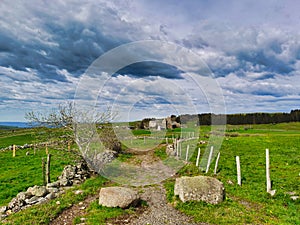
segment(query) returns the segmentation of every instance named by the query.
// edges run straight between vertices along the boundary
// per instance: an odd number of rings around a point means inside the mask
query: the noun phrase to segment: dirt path
[[[175,209],[171,205],[167,203],[166,196],[166,192],[162,185],[158,185],[156,186],[143,188],[143,192],[141,195],[141,199],[147,202],[148,206],[144,211],[138,214],[130,215],[123,216],[119,218],[115,218],[107,222],[107,225],[121,225],[125,224],[130,225],[160,225],[164,224],[175,225],[201,225],[199,224],[205,225],[205,223],[197,223],[191,222],[192,218],[189,217]]]
[[[192,218],[189,217],[175,209],[167,202],[166,197],[166,192],[162,185],[155,185],[157,186],[152,186],[139,189],[141,193],[141,199],[147,202],[148,206],[146,207],[141,207],[137,208],[135,213],[126,215],[108,220],[106,224],[109,225],[159,225],[165,224],[174,225],[208,225],[205,223],[196,223],[192,222]],[[85,209],[90,205],[90,203],[97,199],[99,195],[95,195],[86,199],[78,204],[74,205],[68,209],[64,211],[54,220],[49,224],[54,225],[72,225],[75,217],[81,216],[84,218],[86,211]],[[81,225],[85,225],[84,221],[82,221]]]
[[[86,198],[84,201],[77,203],[79,204],[74,205],[69,208],[65,210],[56,218],[49,224],[52,225],[73,225],[73,221],[77,216],[81,216],[83,217],[86,212],[86,210],[85,210],[90,204],[92,202],[98,198],[98,195],[97,195]]]
[[[156,185],[141,188],[137,188],[141,195],[141,199],[147,202],[148,206],[146,207],[138,207],[134,214],[130,214],[108,220],[106,224],[109,225],[125,225],[123,224],[132,225],[160,225],[164,224],[177,225],[191,225],[206,224],[204,223],[193,223],[191,218],[180,212],[171,206],[166,199],[166,191],[161,183]],[[140,151],[131,149],[127,152],[133,153],[134,157],[131,159],[131,163],[135,164],[138,160],[139,167],[143,168],[147,168],[151,171],[158,170],[158,176],[164,176],[164,173],[169,175],[174,172],[160,162],[160,159],[154,155],[154,150]],[[59,217],[52,221],[51,225],[71,225],[75,217],[80,216],[84,217],[85,210],[91,202],[98,198],[98,194],[97,196],[90,197],[81,203],[73,206],[63,212]],[[164,172],[162,175],[161,172]]]

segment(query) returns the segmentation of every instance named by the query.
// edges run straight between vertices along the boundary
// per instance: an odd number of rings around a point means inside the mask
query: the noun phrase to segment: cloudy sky
[[[187,1],[177,0],[127,0],[121,1],[83,0],[56,0],[52,1],[40,0],[19,1],[1,0],[0,8],[0,121],[23,121],[25,112],[49,110],[64,102],[74,100],[79,82],[86,82],[84,75],[93,62],[114,48],[136,41],[153,40],[175,44],[198,55],[208,67],[215,82],[221,90],[227,113],[254,112],[288,112],[292,109],[299,108],[300,96],[300,3],[295,0],[271,0],[261,1],[247,0],[225,1],[191,0]],[[157,62],[143,62],[122,68],[113,75],[107,78],[107,82],[102,79],[98,79],[100,89],[93,90],[97,98],[97,104],[114,105],[120,112],[122,119],[138,119],[148,116],[162,116],[178,112],[177,107],[184,106],[181,112],[191,113],[197,110],[199,113],[213,111],[206,90],[196,87],[188,76],[187,72],[173,64],[163,64],[158,58]],[[129,106],[131,114],[123,116],[123,111],[128,109],[125,105]],[[184,63],[185,57],[178,56]]]

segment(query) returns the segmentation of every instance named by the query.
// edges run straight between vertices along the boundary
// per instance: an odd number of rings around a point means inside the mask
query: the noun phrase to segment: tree
[[[89,151],[90,144],[97,137],[101,140],[104,146],[109,149],[116,151],[121,151],[121,146],[115,134],[111,125],[109,126],[111,120],[112,120],[116,117],[116,113],[113,113],[111,109],[107,108],[105,112],[92,112],[94,113],[78,110],[72,102],[67,102],[67,103],[59,105],[57,110],[53,109],[48,113],[44,113],[36,112],[32,111],[25,114],[25,119],[29,121],[32,125],[41,127],[54,128],[60,128],[64,132],[64,136],[69,140],[75,141],[80,149],[82,154],[84,154]],[[105,124],[105,126],[101,126],[99,130],[100,124]]]

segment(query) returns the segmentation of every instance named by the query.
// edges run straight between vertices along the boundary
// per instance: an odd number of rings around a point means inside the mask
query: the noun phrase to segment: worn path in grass
[[[142,192],[141,197],[142,200],[147,202],[148,206],[144,207],[140,206],[140,207],[136,209],[134,214],[126,214],[122,216],[116,218],[110,219],[105,223],[108,225],[143,225],[147,224],[156,225],[166,224],[179,225],[204,225],[208,223],[196,223],[192,222],[192,218],[187,216],[173,208],[173,206],[167,203],[166,196],[166,192],[162,185],[160,184],[155,186],[145,187],[140,190]],[[94,195],[96,196],[89,197],[84,201],[72,206],[59,215],[59,216],[49,224],[54,225],[73,225],[75,217],[82,217],[82,224],[84,224],[86,213],[85,209],[89,206],[91,202],[95,201],[98,197],[98,195]]]
[[[196,223],[192,222],[192,218],[187,216],[173,208],[173,206],[167,203],[166,196],[166,192],[162,185],[160,184],[156,186],[146,187],[142,189],[141,199],[147,202],[148,206],[145,210],[139,214],[128,214],[124,216],[110,220],[107,224],[114,225],[128,224],[129,225],[142,225],[146,224],[157,225],[165,224],[180,225],[190,225],[207,224],[205,223]]]

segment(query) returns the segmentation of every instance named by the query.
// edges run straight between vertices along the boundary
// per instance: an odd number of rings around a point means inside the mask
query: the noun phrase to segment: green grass
[[[288,123],[284,124],[249,125],[227,126],[226,133],[221,149],[221,155],[217,175],[212,174],[215,162],[212,162],[209,173],[205,174],[195,166],[197,150],[190,157],[189,163],[177,172],[178,176],[187,176],[206,175],[215,177],[223,182],[226,190],[226,198],[224,202],[218,205],[212,205],[201,202],[192,202],[182,203],[174,194],[174,178],[167,180],[164,184],[167,190],[167,199],[178,210],[193,217],[196,222],[202,222],[214,224],[300,224],[300,200],[293,201],[287,193],[293,191],[300,196],[300,123]],[[0,152],[0,194],[3,204],[8,202],[2,193],[6,193],[8,199],[15,196],[17,192],[42,181],[41,176],[37,178],[36,174],[41,174],[41,165],[41,157],[45,156],[44,149],[37,153],[36,158],[32,154],[25,157],[25,151],[17,151],[17,158],[11,158],[11,152]],[[39,206],[35,206],[8,217],[10,224],[47,224],[61,212],[72,205],[81,201],[89,195],[96,194],[106,180],[100,177],[88,180],[82,185],[75,188],[85,190],[83,195],[75,196],[71,190],[65,195],[48,203]],[[129,213],[133,213],[133,209],[123,210],[116,208],[108,208],[99,206],[95,200],[87,210],[86,224],[104,224],[110,218]],[[266,192],[265,165],[265,148],[270,149],[270,162],[272,189],[276,189],[276,194],[272,197]],[[238,186],[236,180],[236,170],[235,159],[236,155],[240,156],[242,175],[242,186]],[[64,164],[68,162],[63,155],[53,152],[53,156],[62,164],[57,166],[57,174],[61,173]],[[208,141],[208,136],[211,130],[210,126],[200,126],[200,139]],[[157,148],[154,154],[163,160],[167,159],[163,148]],[[130,160],[133,154],[119,154],[120,161]],[[182,130],[177,129],[168,131],[167,136],[179,135]],[[25,135],[19,142],[25,141],[26,132],[16,131],[17,136]],[[5,182],[9,175],[15,172],[16,176]],[[138,145],[146,147],[143,143],[143,139],[138,140]],[[201,145],[202,159],[206,145]],[[5,136],[0,134],[0,138],[8,138],[13,134]],[[74,219],[74,223],[79,223],[80,217]],[[55,204],[57,200],[61,202],[60,206]],[[7,145],[10,139],[4,139]],[[186,146],[182,148],[184,155]],[[21,189],[20,185],[27,182]],[[28,169],[34,164],[34,169]],[[179,162],[174,159],[174,163]],[[10,193],[12,189],[15,193]]]
[[[100,205],[99,204],[97,199],[96,201],[92,202],[88,209],[87,210],[87,214],[85,223],[88,225],[98,225],[107,224],[105,223],[108,219],[113,218],[126,214],[133,213],[134,211],[135,210],[131,208],[127,209],[124,210],[118,207],[114,208],[105,207]],[[74,223],[76,224],[80,223],[80,219],[78,216],[76,219],[75,217]]]
[[[6,204],[21,191],[25,191],[29,187],[35,185],[43,185],[42,168],[42,159],[47,157],[44,149],[36,150],[35,156],[33,149],[28,149],[24,150],[16,150],[16,157],[12,157],[12,151],[8,151],[0,152],[0,205],[4,205]],[[73,153],[61,150],[57,150],[49,148],[49,153],[52,155],[51,160],[51,181],[56,181],[57,178],[61,173],[64,167],[69,164],[74,164],[75,159],[78,159],[78,155]],[[30,153],[27,157],[25,152],[29,152]]]
[[[40,205],[36,205],[21,211],[15,214],[10,215],[7,219],[7,223],[4,224],[19,225],[48,224],[64,210],[82,201],[87,197],[98,193],[100,188],[104,185],[107,180],[102,177],[94,177],[89,179],[82,184],[74,187],[69,190],[67,190],[65,194],[60,197]],[[73,192],[76,190],[83,190],[83,193],[77,195]],[[58,200],[61,204],[55,204]]]
[[[213,175],[214,162],[213,162],[207,175],[214,176],[223,182],[225,186],[227,198],[224,202],[218,205],[211,205],[199,202],[193,202],[183,203],[174,196],[173,191],[174,180],[170,180],[166,182],[167,196],[168,200],[174,204],[177,209],[195,218],[196,222],[205,222],[215,224],[300,224],[300,200],[293,201],[287,193],[293,191],[300,195],[300,132],[300,123],[288,123],[290,124],[260,125],[256,125],[249,129],[244,129],[243,126],[230,126],[228,129],[239,134],[237,137],[226,137],[221,148],[221,155],[217,175]],[[270,165],[272,185],[272,189],[276,189],[276,194],[272,197],[266,192],[265,163],[265,150],[267,147],[270,151]],[[196,151],[191,159],[191,163],[187,165],[178,172],[179,175],[187,175],[191,176],[200,175],[206,175],[195,167]],[[241,187],[236,184],[236,171],[235,156],[240,155],[242,175],[242,185]],[[231,185],[227,181],[231,181],[235,184]],[[203,127],[201,128],[207,132],[207,128]]]

